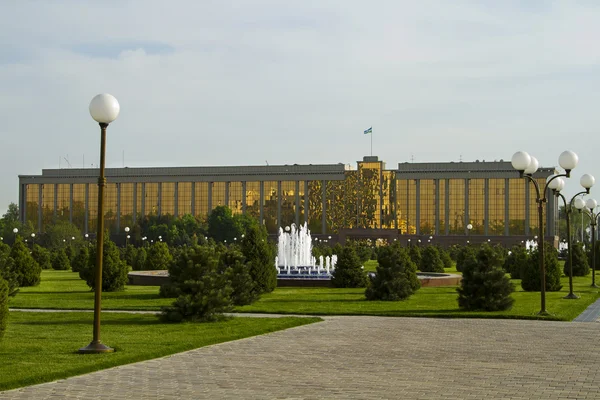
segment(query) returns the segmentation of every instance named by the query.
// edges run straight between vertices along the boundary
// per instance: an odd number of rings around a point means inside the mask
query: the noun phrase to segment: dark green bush
[[[147,252],[145,248],[141,247],[136,250],[135,258],[132,266],[133,270],[143,270],[145,265],[146,265],[147,256]]]
[[[0,342],[4,335],[7,326],[9,314],[8,299],[9,295],[9,290],[8,283],[0,276]]]
[[[417,268],[410,258],[407,251],[398,245],[393,245],[380,248],[378,255],[378,264],[375,276],[370,278],[370,281],[365,293],[367,300],[382,300],[395,301],[407,299],[420,288],[420,282],[416,273]]]
[[[582,243],[576,243],[572,245],[573,274],[573,276],[587,276],[590,272],[590,268],[587,257],[583,248]],[[566,276],[569,276],[570,263],[568,253],[564,266],[563,271]]]
[[[250,304],[259,299],[260,295],[250,274],[250,268],[246,263],[243,254],[232,246],[224,251],[220,255],[220,269],[225,272],[232,288],[231,298],[234,305],[239,306]]]
[[[17,280],[20,287],[35,286],[39,284],[41,279],[41,268],[32,256],[28,248],[23,243],[21,238],[18,236],[11,249],[10,256],[14,261],[14,270],[16,274]]]
[[[452,260],[456,262],[458,257],[458,254],[461,250],[463,246],[462,246],[458,244],[453,244],[455,245],[451,245],[447,250]]]
[[[162,311],[162,319],[170,322],[193,321],[198,322],[218,320],[223,317],[223,313],[231,310],[232,306],[231,294],[233,290],[226,274],[219,266],[219,255],[212,246],[194,247],[185,248],[169,266],[169,272],[171,279],[171,283],[160,288],[163,296],[167,294],[178,296],[171,307],[164,307]]]
[[[52,267],[51,259],[51,255],[49,251],[43,247],[37,244],[33,244],[32,256],[37,263],[39,264],[42,269],[51,269]]]
[[[116,245],[111,241],[107,232],[104,236],[103,245],[102,292],[110,292],[123,290],[128,280],[128,265],[120,259],[120,252]],[[95,269],[97,248],[93,247],[90,250],[89,262],[87,266],[79,271],[80,278],[86,281],[87,285],[93,290],[95,290]]]
[[[363,269],[361,261],[352,246],[345,246],[338,256],[337,263],[331,279],[332,285],[339,288],[361,288],[367,286],[367,276]]]
[[[133,270],[137,269],[134,267],[136,262],[137,250],[132,244],[128,244],[122,251],[122,257],[121,257],[128,265]]]
[[[463,276],[460,287],[457,290],[459,294],[458,303],[461,309],[472,311],[476,310],[493,311],[497,311],[510,309],[514,303],[514,299],[510,295],[514,290],[514,286],[507,277],[502,267],[503,261],[496,251],[486,244],[483,244],[479,249],[475,258],[472,253],[467,253],[463,263]]]
[[[88,246],[82,246],[79,250],[78,254],[74,258],[71,264],[72,272],[79,272],[90,264],[90,258],[89,260],[90,254]]]
[[[69,270],[71,267],[69,259],[64,248],[59,248],[53,251],[52,258],[52,268],[55,270]]]
[[[511,248],[510,252],[505,259],[503,267],[506,273],[510,274],[511,279],[521,279],[522,271],[529,262],[529,254],[525,247],[520,245],[516,245]]]
[[[425,272],[429,272],[444,273],[444,265],[437,248],[434,246],[426,246],[422,252],[420,267],[420,271]]]
[[[8,296],[15,296],[19,291],[19,283],[16,271],[15,270],[15,265],[14,260],[10,257],[8,253],[0,253],[0,279],[6,280],[8,287]]]
[[[409,249],[408,252],[410,257],[413,262],[419,268],[421,264],[422,253],[420,247],[416,245],[409,245]]]
[[[464,267],[465,261],[465,260],[470,259],[475,256],[476,252],[474,247],[470,246],[463,246],[458,249],[458,251],[456,257],[456,267],[457,271],[462,272]]]
[[[545,258],[545,275],[546,291],[559,291],[562,287],[560,280],[562,273],[559,263],[556,249],[550,244],[545,241]],[[540,278],[541,274],[539,265],[540,253],[538,249],[535,249],[531,254],[529,258],[529,262],[524,265],[522,270],[521,285],[524,291],[541,291],[541,282]]]
[[[438,252],[439,250],[440,257],[442,260],[444,269],[449,269],[454,268],[454,262],[451,257],[449,251],[442,248],[438,247]]]
[[[166,270],[169,264],[172,260],[172,257],[169,251],[168,245],[163,242],[156,242],[152,245],[151,245],[147,253],[146,262],[144,268],[146,270]]]
[[[258,223],[252,223],[247,227],[245,236],[241,241],[240,245],[242,253],[245,257],[250,269],[250,274],[256,286],[256,290],[261,294],[273,291],[277,285],[277,271],[274,264],[275,260],[275,252],[274,247],[268,241],[268,237],[266,229],[263,225],[258,225]]]

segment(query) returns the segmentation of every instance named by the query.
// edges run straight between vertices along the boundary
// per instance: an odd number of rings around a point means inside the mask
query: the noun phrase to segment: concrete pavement
[[[127,365],[55,382],[0,393],[0,399],[589,399],[600,399],[600,354],[596,348],[600,340],[600,325],[596,323],[579,323],[511,320],[357,317],[326,317],[324,322],[245,339],[206,347],[158,359]]]

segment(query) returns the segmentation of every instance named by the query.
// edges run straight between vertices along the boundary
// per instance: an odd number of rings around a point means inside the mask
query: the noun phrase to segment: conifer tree
[[[422,253],[420,267],[420,271],[425,272],[429,272],[444,273],[444,265],[437,248],[434,246],[427,246]]]
[[[266,230],[264,226],[255,223],[248,226],[246,232],[245,236],[241,241],[241,249],[250,268],[250,274],[256,286],[258,293],[265,293],[272,292],[277,285],[277,271],[275,267],[275,253],[272,245],[268,242]]]
[[[42,269],[51,269],[52,267],[51,259],[51,255],[49,251],[43,247],[37,244],[33,244],[32,256],[38,263]]]
[[[128,279],[127,273],[129,269],[126,263],[120,259],[120,252],[116,245],[110,239],[107,231],[104,236],[103,247],[102,287],[102,292],[110,292],[123,290]],[[93,290],[95,290],[95,274],[96,255],[97,249],[93,246],[90,251],[89,263],[87,267],[80,270],[79,274],[82,279],[86,281],[87,285]]]
[[[78,254],[76,255],[71,264],[72,272],[79,272],[90,264],[89,254],[89,250],[88,246],[82,246],[79,250]]]
[[[544,242],[545,247],[544,252],[545,255],[544,259],[546,291],[559,291],[562,287],[560,280],[562,273],[558,260],[557,251],[550,243]],[[535,249],[531,254],[529,258],[529,262],[525,264],[522,270],[521,285],[524,291],[541,291],[541,286],[539,261],[540,253],[538,249]]]
[[[344,246],[341,252],[338,256],[337,263],[331,279],[332,284],[334,287],[347,288],[361,288],[367,286],[367,276],[363,269],[360,259],[352,246]]]
[[[572,244],[572,248],[573,254],[572,253],[573,264],[573,276],[587,276],[590,272],[590,268],[588,263],[588,259],[581,243]],[[567,256],[563,271],[566,276],[569,276],[569,267],[570,269],[569,257]]]
[[[371,278],[365,293],[367,300],[385,300],[394,301],[407,299],[420,288],[420,282],[416,273],[417,268],[410,258],[407,251],[396,244],[389,246],[380,248],[378,256],[378,264],[375,276]]]
[[[70,267],[70,262],[68,257],[64,248],[58,248],[53,252],[52,257],[52,268],[55,270],[69,270],[71,266]]]
[[[35,286],[39,284],[41,279],[41,268],[37,262],[33,258],[28,248],[23,243],[21,238],[18,236],[11,249],[10,256],[14,261],[13,269],[14,269],[18,283],[20,287]]]

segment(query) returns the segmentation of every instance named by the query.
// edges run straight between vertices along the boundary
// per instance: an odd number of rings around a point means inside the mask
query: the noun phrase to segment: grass
[[[458,308],[456,287],[423,287],[407,300],[398,302],[366,301],[364,297],[364,289],[308,288],[279,288],[272,293],[263,295],[255,304],[237,308],[241,312],[324,315],[366,315],[408,317],[492,318],[544,319],[568,321],[574,319],[590,305],[600,297],[599,289],[590,288],[590,277],[574,277],[574,292],[581,297],[577,300],[562,299],[568,292],[568,278],[562,278],[563,289],[558,292],[546,292],[546,309],[552,314],[548,316],[537,316],[540,309],[540,292],[523,292],[519,280],[513,280],[515,291],[512,296],[516,300],[511,310],[499,312],[473,312],[463,311]]]
[[[76,353],[77,349],[85,346],[92,340],[92,329],[93,313],[72,313],[10,312],[8,327],[4,338],[0,343],[0,390],[4,390],[51,381],[111,367],[164,356],[213,344],[253,336],[319,321],[319,319],[291,317],[279,318],[232,318],[222,322],[195,324],[191,323],[175,324],[160,323],[155,315],[106,313],[102,315],[102,341],[116,350],[114,354],[81,355]]]
[[[513,279],[515,304],[511,310],[500,312],[469,312],[458,310],[456,287],[423,287],[407,300],[399,302],[365,301],[363,289],[309,288],[278,288],[273,292],[262,296],[260,300],[251,305],[236,308],[236,311],[244,312],[317,315],[355,315],[486,318],[505,318],[571,320],[575,318],[600,296],[599,290],[590,287],[591,277],[574,277],[574,292],[582,298],[575,300],[562,299],[568,292],[568,278],[562,277],[563,290],[556,292],[546,292],[546,308],[552,315],[543,317],[537,315],[540,309],[540,292],[523,292],[519,281]],[[10,300],[9,306],[13,308],[93,309],[93,294],[76,273],[65,271],[43,271],[41,284],[37,287],[23,288],[18,295]],[[160,307],[171,303],[173,299],[163,299],[158,296],[158,287],[127,286],[125,292],[103,293],[102,308],[106,310],[160,310]]]
[[[78,274],[70,271],[43,270],[40,285],[33,287],[22,287],[16,297],[10,299],[9,306],[13,308],[54,309],[62,309],[89,310],[94,308],[94,294],[83,280],[79,278]],[[174,299],[160,298],[158,294],[159,286],[131,286],[127,285],[124,291],[118,292],[102,292],[102,309],[107,310],[144,310],[153,311],[160,310],[160,307],[170,305]]]

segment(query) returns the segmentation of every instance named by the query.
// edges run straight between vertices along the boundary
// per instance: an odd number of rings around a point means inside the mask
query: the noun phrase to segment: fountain
[[[324,257],[320,256],[318,262],[312,254],[312,238],[310,232],[306,223],[298,227],[294,224],[279,229],[277,252],[275,260],[275,267],[278,273],[278,285],[283,286],[291,280],[320,280],[329,281],[334,270],[337,259],[337,255]]]

